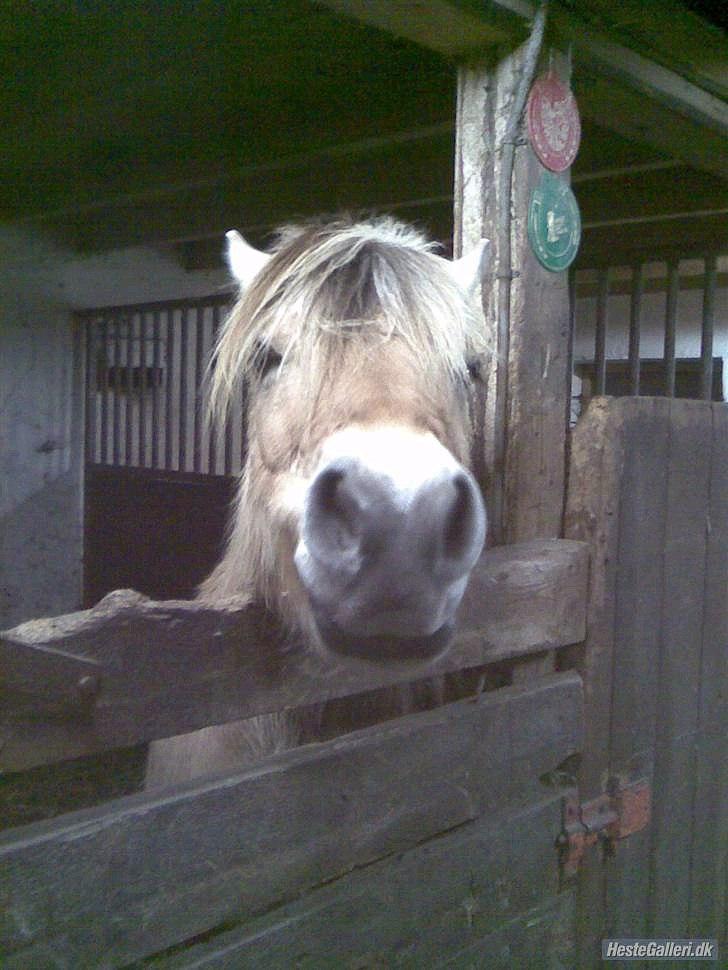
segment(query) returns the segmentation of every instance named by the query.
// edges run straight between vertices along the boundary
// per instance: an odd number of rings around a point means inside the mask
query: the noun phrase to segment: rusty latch
[[[562,799],[562,829],[557,840],[557,845],[562,876],[569,877],[576,874],[585,851],[591,846],[600,843],[605,857],[614,854],[617,842],[645,828],[651,819],[651,788],[647,779],[639,779],[587,802],[580,802],[578,791],[574,790]]]

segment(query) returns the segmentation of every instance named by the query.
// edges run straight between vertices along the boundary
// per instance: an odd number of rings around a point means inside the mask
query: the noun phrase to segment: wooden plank
[[[485,60],[464,66],[459,70],[455,174],[455,253],[460,253],[475,245],[482,236],[491,240],[490,264],[482,294],[484,326],[493,352],[483,368],[482,462],[488,473],[484,491],[499,543],[561,535],[564,492],[567,384],[570,334],[568,274],[547,272],[534,257],[527,236],[527,212],[531,194],[541,170],[530,145],[519,142],[515,150],[512,183],[514,200],[502,201],[503,134],[522,67],[523,49],[495,64]],[[498,290],[513,270],[515,274],[510,283],[510,314],[507,327],[498,298]],[[515,212],[510,233],[504,233],[498,214],[511,211]],[[503,239],[514,236],[510,261]],[[540,326],[529,325],[537,317]]]
[[[521,15],[530,13],[528,4],[522,4],[516,13],[517,3],[491,3],[482,12],[458,9],[458,5],[444,0],[432,0],[414,5],[406,0],[323,0],[323,5],[345,16],[355,19],[449,57],[461,59],[465,55],[513,40],[515,36],[524,36],[526,25]]]
[[[589,45],[589,33],[584,34],[583,43],[575,44],[574,85],[582,117],[641,144],[651,146],[659,152],[682,162],[699,171],[706,171],[725,179],[728,172],[728,152],[725,135],[681,114],[677,105],[673,107],[652,98],[632,84],[626,76],[616,77],[601,59],[595,63]],[[705,93],[694,87],[699,96]]]
[[[692,810],[691,881],[688,933],[719,938],[724,932],[723,920],[726,909],[726,890],[728,886],[728,760],[725,756],[726,732],[728,717],[728,599],[725,592],[728,585],[728,407],[714,403],[712,410],[712,443],[709,518],[699,695],[698,743],[696,753],[696,779]]]
[[[663,609],[659,668],[653,803],[654,807],[650,883],[650,931],[673,935],[687,930],[689,904],[691,835],[695,778],[695,746],[699,722],[699,702],[704,602],[706,581],[707,526],[710,507],[711,456],[713,431],[711,405],[687,400],[671,402],[670,445],[666,519],[664,537]],[[724,594],[728,581],[724,573]]]
[[[663,596],[662,583],[667,494],[667,467],[671,402],[660,399],[640,399],[624,406],[628,419],[622,431],[625,459],[619,485],[619,506],[613,527],[617,530],[618,554],[611,567],[615,569],[615,602],[612,695],[609,732],[610,742],[608,777],[626,783],[636,777],[652,778],[657,726],[657,691]],[[607,931],[616,935],[647,936],[649,915],[651,834],[645,831],[627,840],[619,849],[606,872]]]
[[[583,795],[591,795],[610,780],[624,782],[637,775],[653,776],[653,826],[622,843],[607,867],[588,861],[579,881],[580,966],[595,966],[599,935],[685,937],[692,912],[705,935],[717,935],[715,898],[721,899],[725,858],[723,766],[726,725],[725,686],[727,555],[726,415],[724,405],[656,399],[595,400],[575,431],[566,534],[592,539],[592,570],[584,673],[586,705],[589,711],[582,772]]]
[[[513,684],[524,684],[539,680],[543,676],[553,673],[555,669],[555,651],[550,650],[534,654],[521,658],[514,664],[512,678]]]
[[[589,59],[590,65],[608,76],[622,81],[654,102],[677,112],[699,125],[725,135],[728,130],[728,107],[722,99],[702,89],[666,67],[645,56],[612,41],[606,36],[593,29],[583,31],[586,25],[577,18],[555,13],[554,26],[565,39],[579,42],[580,52]],[[608,125],[610,119],[604,119]]]
[[[716,95],[664,65],[674,59],[677,33],[683,38],[678,48],[704,57],[695,39],[702,34],[706,48],[717,49],[715,36],[694,18],[687,26],[684,22],[685,10],[680,10],[670,19],[670,55],[661,63],[629,48],[571,11],[552,8],[548,14],[551,33],[563,46],[574,45],[575,77],[585,82],[578,92],[580,108],[583,116],[637,140],[649,143],[695,167],[724,176],[728,171],[728,151],[724,137],[728,131],[728,107],[722,97]],[[431,0],[418,4],[415,16],[410,3],[370,3],[365,0],[327,0],[327,6],[457,59],[494,47],[495,39],[488,40],[487,32],[501,24],[509,35],[508,46],[514,46],[523,39],[523,27],[533,18],[535,4],[499,0],[481,6],[477,14],[466,4]],[[614,13],[610,10],[606,23],[614,21]],[[656,42],[653,31],[649,42]],[[702,82],[694,70],[691,75]]]
[[[643,52],[659,63],[672,65],[675,71],[698,86],[723,98],[728,97],[728,71],[726,67],[728,51],[725,34],[677,0],[622,0],[617,8],[606,0],[589,0],[590,15],[601,24],[607,25],[618,35],[628,38],[632,35],[643,47]],[[635,30],[635,24],[650,22],[649,34]]]
[[[561,36],[587,50],[594,60],[654,94],[668,99],[671,104],[682,95],[688,111],[691,105],[701,123],[721,122],[720,100],[728,95],[728,82],[725,69],[726,43],[721,34],[675,0],[625,0],[616,10],[613,5],[591,2],[581,18],[576,9],[553,9],[549,15]],[[415,11],[407,1],[370,3],[366,0],[324,0],[325,5],[347,16],[364,21],[398,36],[403,36],[426,48],[454,56],[479,44],[486,47],[508,38],[513,43],[521,37],[525,22],[533,18],[535,4],[524,0],[494,0],[477,8],[470,0],[429,0],[417,3]],[[617,38],[634,36],[634,23],[651,22],[649,36],[639,33],[640,48],[653,56],[653,60],[635,54],[617,42]],[[507,34],[505,38],[484,33],[500,28]],[[659,68],[661,64],[674,65],[674,71]],[[699,95],[710,92],[709,97],[703,100]]]
[[[615,521],[619,503],[619,492],[625,459],[623,438],[620,433],[625,419],[623,406],[617,400],[594,397],[571,434],[570,465],[565,520],[565,535],[588,542],[592,551],[587,611],[588,625],[583,658],[579,668],[583,677],[586,709],[584,750],[579,772],[579,786],[582,797],[587,799],[601,794],[609,768],[609,743],[612,692],[616,577],[613,566],[618,556],[618,533],[610,525]],[[605,907],[605,874],[603,864],[593,855],[587,855],[579,873],[577,892],[577,965],[585,970],[599,967],[600,940],[607,935],[607,915]]]
[[[266,916],[159,963],[167,970],[180,970],[202,965],[222,970],[262,966],[273,968],[395,967],[412,968],[473,965],[480,966],[528,966],[528,962],[518,963],[538,942],[554,945],[551,936],[560,936],[572,896],[558,897],[552,838],[559,825],[559,800],[553,797],[509,818],[485,819],[417,847],[398,858],[392,858],[353,873]],[[552,949],[563,952],[563,939]],[[509,954],[508,965],[501,962]]]
[[[3,649],[18,670],[28,652],[39,665],[38,646],[97,661],[102,668],[97,695],[84,705],[87,722],[69,725],[68,757],[191,731],[197,728],[433,676],[581,641],[584,635],[588,564],[585,545],[567,540],[542,540],[489,550],[474,571],[460,611],[460,630],[450,650],[434,663],[418,665],[375,665],[353,658],[323,657],[292,645],[260,611],[234,599],[216,609],[197,601],[152,601],[130,591],[116,591],[89,611],[22,625],[2,635]],[[16,737],[8,739],[0,754],[2,770],[17,770],[44,762],[45,756],[37,726],[28,744],[20,727]],[[67,682],[58,687],[71,697],[77,688],[76,670],[70,669]],[[14,708],[11,691],[4,698],[8,713]],[[48,740],[57,757],[57,739]]]
[[[709,521],[699,703],[699,739],[696,754],[696,784],[693,802],[693,829],[691,855],[689,933],[719,937],[725,932],[726,894],[728,888],[728,760],[725,756],[725,742],[728,725],[728,607],[726,588],[728,582],[728,408],[715,403],[711,408],[713,420],[713,441],[710,486]]]
[[[592,554],[588,612],[588,631],[581,671],[585,682],[585,701],[589,713],[579,783],[583,799],[601,794],[611,773],[623,770],[627,781],[629,769],[650,769],[647,756],[654,730],[654,687],[660,617],[649,600],[660,589],[661,523],[664,493],[664,428],[669,402],[649,399],[618,399],[594,398],[573,433],[565,534],[590,541]],[[600,953],[599,940],[612,929],[613,913],[620,914],[619,890],[624,885],[618,876],[610,881],[609,912],[605,908],[606,870],[597,859],[589,859],[580,874],[578,891],[579,967],[597,967]],[[649,852],[649,840],[622,844],[608,871],[629,880],[629,859],[639,851]],[[642,869],[634,873],[634,879],[645,878],[648,868],[646,858]]]
[[[579,966],[574,947],[575,895],[573,890],[563,892],[508,923],[442,964],[450,969],[459,967],[463,970],[511,970],[515,967],[547,967],[562,968]]]
[[[434,836],[480,818],[493,825],[498,875],[479,874],[478,890],[507,905],[508,888],[501,898],[497,878],[508,878],[508,853],[528,838],[529,825],[496,842],[505,820],[544,798],[538,778],[578,751],[581,743],[581,681],[570,671],[526,688],[512,687],[372,728],[333,741],[291,750],[239,775],[182,786],[162,796],[131,796],[105,808],[79,812],[56,823],[42,823],[0,836],[0,895],[6,900],[0,942],[5,966],[42,966],[50,952],[57,966],[90,965],[102,955],[106,966],[122,965],[228,922],[266,911],[273,905],[376,860],[397,855]],[[547,837],[538,840],[541,861],[524,884],[525,894],[541,892],[546,858],[554,858],[547,885],[553,887],[557,878],[553,839],[559,830],[558,794],[545,799]],[[408,877],[415,897],[425,889]]]
[[[495,217],[496,205],[495,198],[496,186],[493,174],[492,118],[493,102],[487,79],[492,66],[487,59],[460,66],[457,77],[453,219],[453,249],[455,258],[476,247],[483,237],[491,241],[493,266],[497,256],[493,243],[496,237]],[[496,403],[501,372],[497,366],[498,351],[496,326],[495,281],[491,267],[472,303],[482,308],[483,317],[481,325],[493,353],[480,359],[480,378],[476,386],[472,406],[474,429],[473,470],[485,497],[490,516],[497,511],[497,483],[491,474],[495,464]]]
[[[561,536],[564,505],[566,429],[566,403],[570,398],[570,373],[569,336],[570,308],[567,272],[548,272],[537,260],[528,239],[527,224],[530,199],[543,170],[530,145],[526,144],[516,149],[513,182],[513,265],[518,274],[512,283],[511,318],[507,403],[507,443],[505,475],[506,542],[517,542],[538,537]]]
[[[587,612],[588,620],[584,659],[580,669],[584,679],[585,701],[590,714],[585,726],[584,760],[580,774],[582,796],[589,798],[601,793],[604,774],[609,766],[609,733],[612,689],[616,588],[615,566],[619,552],[617,524],[620,504],[620,491],[625,465],[625,431],[635,405],[624,399],[594,397],[572,432],[569,483],[565,521],[565,536],[588,543],[591,549]]]

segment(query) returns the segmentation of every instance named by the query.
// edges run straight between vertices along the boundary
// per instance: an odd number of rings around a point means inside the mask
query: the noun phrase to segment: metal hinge
[[[585,852],[590,847],[600,843],[604,858],[614,855],[617,842],[645,828],[649,823],[651,816],[651,787],[647,779],[640,779],[621,786],[615,786],[613,790],[587,802],[581,802],[577,789],[570,792],[562,798],[562,829],[557,839],[561,876],[567,878],[576,874]]]

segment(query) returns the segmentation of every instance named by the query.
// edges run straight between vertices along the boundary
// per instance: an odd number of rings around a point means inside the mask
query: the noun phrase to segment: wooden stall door
[[[644,778],[652,789],[652,824],[619,846],[614,858],[586,857],[580,876],[580,968],[600,966],[600,940],[606,936],[675,938],[724,936],[728,813],[726,739],[728,732],[726,709],[728,662],[728,405],[654,398],[594,398],[574,432],[567,514],[567,536],[590,541],[592,551],[586,651],[583,667],[587,720],[581,783],[583,798],[592,798],[605,788]]]
[[[295,749],[232,777],[198,781],[172,790],[129,796],[119,802],[0,834],[0,898],[8,901],[0,931],[0,957],[5,970],[33,968],[124,967],[153,957],[153,967],[270,968],[312,970],[325,968],[522,967],[574,967],[574,889],[561,886],[556,842],[562,823],[562,790],[550,782],[560,764],[580,751],[582,727],[582,695],[579,675],[564,672],[356,732],[336,740]]]
[[[80,316],[86,331],[86,419],[84,509],[84,606],[91,606],[109,591],[128,586],[157,599],[189,597],[220,558],[235,481],[245,458],[244,395],[231,410],[226,422],[209,423],[205,414],[205,370],[226,310],[226,297],[217,295],[206,298],[91,310]]]
[[[237,479],[230,477],[88,464],[85,471],[84,560],[84,607],[90,607],[111,591],[123,588],[134,589],[155,599],[189,598],[194,595],[196,587],[209,573],[222,556],[225,531]]]

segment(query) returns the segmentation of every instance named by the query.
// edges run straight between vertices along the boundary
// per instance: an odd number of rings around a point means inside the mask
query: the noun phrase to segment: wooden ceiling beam
[[[675,72],[589,29],[587,25],[572,16],[557,12],[552,19],[552,27],[562,39],[573,45],[575,56],[593,71],[620,81],[654,101],[720,133],[728,134],[728,104],[720,98],[690,82]]]
[[[344,16],[377,28],[397,37],[405,39],[455,60],[459,60],[471,54],[525,37],[528,19],[532,12],[531,4],[520,0],[482,4],[483,10],[473,10],[446,0],[428,0],[414,3],[409,0],[323,0],[322,5]]]
[[[584,116],[633,139],[646,143],[697,169],[728,177],[728,103],[655,61],[641,55],[601,33],[584,20],[553,5],[548,21],[552,41],[571,47],[577,68],[574,80]],[[424,0],[415,4],[402,0],[323,0],[326,6],[340,13],[416,43],[457,60],[475,52],[506,43],[518,43],[524,35],[536,5],[520,0],[492,0],[487,4],[474,5],[463,0]],[[715,37],[706,25],[705,30],[715,48]],[[587,79],[580,84],[580,71]]]

